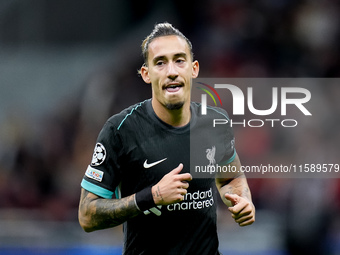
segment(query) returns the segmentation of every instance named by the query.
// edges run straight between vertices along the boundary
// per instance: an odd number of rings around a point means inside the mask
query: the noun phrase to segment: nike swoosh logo
[[[168,158],[165,158],[160,160],[149,164],[149,162],[148,164],[146,159],[143,165],[144,167],[145,168],[150,168],[166,160]]]

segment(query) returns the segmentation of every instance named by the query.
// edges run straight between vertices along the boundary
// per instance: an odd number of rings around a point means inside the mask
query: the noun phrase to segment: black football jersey
[[[213,119],[228,119],[228,115],[223,109],[208,107],[206,116],[201,114],[201,104],[191,102],[191,120],[189,124],[183,127],[173,127],[160,120],[154,113],[150,99],[134,105],[111,117],[105,124],[98,137],[91,163],[87,169],[81,185],[85,189],[103,198],[119,198],[131,195],[147,187],[151,187],[161,180],[164,175],[168,173],[182,163],[184,167],[181,173],[192,172],[193,180],[189,182],[189,186],[184,201],[166,206],[159,206],[125,222],[123,227],[124,231],[124,254],[218,254],[218,240],[216,226],[216,214],[217,196],[214,175],[210,173],[196,173],[205,166],[230,163],[235,158],[234,137],[230,125],[220,125],[213,127]]]

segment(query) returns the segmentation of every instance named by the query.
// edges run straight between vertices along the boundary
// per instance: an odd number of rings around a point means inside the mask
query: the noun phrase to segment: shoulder
[[[218,107],[208,106],[206,108],[206,114],[202,114],[202,104],[197,102],[192,102],[191,104],[191,108],[194,113],[195,114],[199,117],[212,118],[224,118],[229,120],[230,119],[228,114],[227,111],[222,108]]]
[[[135,124],[138,124],[141,120],[143,118],[148,115],[147,113],[148,109],[147,104],[150,100],[146,100],[135,104],[110,117],[107,121],[105,125],[116,131],[118,131],[124,127],[125,128],[132,125],[135,129]]]

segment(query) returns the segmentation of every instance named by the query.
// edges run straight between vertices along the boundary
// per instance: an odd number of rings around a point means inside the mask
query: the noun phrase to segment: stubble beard
[[[169,110],[178,110],[182,108],[184,104],[184,102],[179,102],[177,103],[169,103],[165,104],[165,107]]]

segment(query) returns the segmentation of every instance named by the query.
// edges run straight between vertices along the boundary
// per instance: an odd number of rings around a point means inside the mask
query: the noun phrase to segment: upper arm
[[[227,168],[228,170],[227,172],[223,172],[223,173],[220,172],[216,174],[216,178],[215,179],[217,188],[219,189],[223,186],[227,184],[232,180],[243,175],[243,174],[241,171],[241,165],[240,160],[237,154],[236,155],[233,161],[229,163]]]

